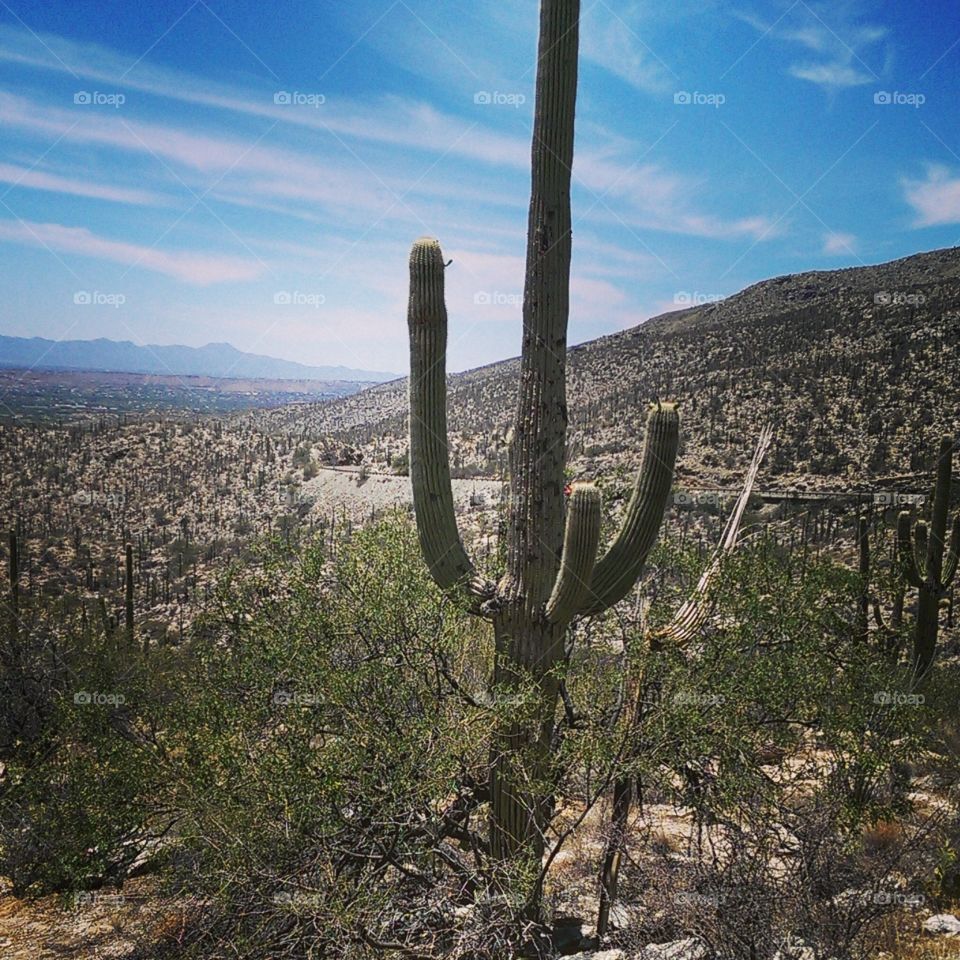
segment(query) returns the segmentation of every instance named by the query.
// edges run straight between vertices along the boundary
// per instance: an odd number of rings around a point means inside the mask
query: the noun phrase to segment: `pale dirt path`
[[[155,881],[144,878],[127,881],[121,894],[105,891],[82,895],[76,909],[65,906],[58,896],[49,896],[30,901],[17,899],[0,886],[0,957],[7,960],[119,960],[130,955],[133,950],[155,944],[164,936],[176,936],[182,923],[181,912],[175,903],[158,895]]]
[[[323,468],[316,477],[303,483],[299,491],[300,496],[312,502],[311,511],[321,515],[332,510],[343,511],[359,517],[368,516],[371,511],[381,512],[397,507],[412,506],[412,493],[409,477],[370,473],[364,480],[359,468]],[[458,511],[495,507],[499,501],[504,484],[499,481],[484,479],[454,479],[452,483],[455,505]]]

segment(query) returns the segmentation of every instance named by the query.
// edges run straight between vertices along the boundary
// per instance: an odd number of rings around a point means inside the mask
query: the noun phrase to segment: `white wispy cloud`
[[[814,64],[807,63],[803,64],[792,64],[787,71],[796,78],[803,79],[827,88],[839,88],[859,86],[871,83],[875,78],[868,74],[847,64],[839,63],[828,63]]]
[[[875,55],[871,49],[888,39],[888,30],[883,26],[862,23],[862,17],[851,3],[840,2],[829,5],[810,3],[793,4],[781,17],[769,20],[747,11],[735,11],[734,16],[753,27],[764,40],[773,39],[801,48],[809,53],[807,58],[787,65],[787,72],[794,77],[813,83],[828,91],[837,90],[877,82],[881,76],[869,63]]]
[[[661,94],[675,88],[677,78],[672,68],[651,44],[650,33],[641,26],[643,11],[641,5],[636,3],[611,6],[601,2],[589,6],[585,12],[581,29],[581,51],[584,58],[595,63],[636,88],[651,94]]]
[[[587,200],[587,209],[600,219],[608,222],[612,220],[633,228],[654,230],[717,239],[729,239],[744,236],[759,240],[775,235],[772,219],[762,215],[725,219],[695,209],[690,201],[702,187],[691,177],[664,170],[661,166],[651,163],[632,165],[623,160],[616,161],[585,151],[574,163],[574,179],[590,191],[594,201]]]
[[[97,183],[59,175],[41,170],[9,164],[0,163],[0,182],[6,183],[13,187],[22,187],[51,192],[63,193],[77,196],[135,205],[158,206],[169,203],[169,199],[148,191]]]
[[[304,201],[336,209],[388,217],[409,213],[409,202],[399,199],[410,192],[465,202],[471,198],[470,190],[426,175],[412,180],[382,168],[357,164],[351,155],[334,148],[333,157],[320,164],[315,156],[284,148],[179,129],[170,125],[128,120],[116,112],[87,114],[80,124],[73,109],[49,106],[8,93],[0,93],[0,121],[11,127],[41,133],[70,142],[97,145],[157,158],[213,180],[217,196],[253,205],[260,196],[269,207],[285,200],[295,206]],[[575,179],[594,197],[585,214],[609,221],[609,210],[632,227],[715,238],[769,235],[770,220],[760,215],[728,220],[692,208],[693,179],[669,172],[654,164],[633,165],[627,158],[615,160],[601,147],[598,152],[585,148],[575,160]],[[452,137],[457,130],[463,136],[463,123],[429,108],[407,114],[407,129],[418,129],[420,145],[436,141],[437,152],[460,153],[463,149],[471,159],[527,168],[529,148],[522,139],[504,137],[474,152]],[[490,194],[477,192],[474,199],[489,206]],[[206,178],[191,187],[200,190],[210,183]],[[421,209],[416,218],[427,221],[429,212]]]
[[[905,179],[901,181],[906,200],[916,213],[913,227],[925,227],[960,223],[960,176],[953,175],[947,167],[937,164],[930,164],[927,169],[927,175],[923,180]]]
[[[0,59],[74,77],[79,82],[88,81],[103,84],[103,92],[139,91],[157,97],[263,119],[279,124],[432,152],[445,149],[489,163],[525,167],[529,162],[529,144],[522,139],[506,136],[482,122],[483,114],[476,111],[469,119],[449,117],[425,102],[391,95],[367,102],[331,96],[318,106],[274,103],[274,95],[286,92],[326,96],[322,90],[301,91],[281,90],[279,84],[262,85],[258,90],[231,87],[183,72],[121,57],[100,44],[81,43],[47,34],[40,35],[41,45],[27,32],[0,24]]]
[[[111,261],[132,269],[137,267],[157,272],[188,283],[200,285],[257,279],[264,271],[265,265],[257,261],[193,251],[172,251],[110,239],[96,234],[84,227],[75,227],[54,223],[43,223],[20,220],[0,220],[0,240],[42,248],[56,252]]]
[[[853,234],[841,232],[829,232],[824,234],[823,239],[822,253],[829,255],[846,254],[853,254],[855,251],[857,239]]]

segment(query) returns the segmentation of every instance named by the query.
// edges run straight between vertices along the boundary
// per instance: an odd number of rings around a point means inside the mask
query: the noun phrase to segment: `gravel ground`
[[[360,468],[323,468],[314,479],[305,482],[300,489],[300,496],[313,502],[312,510],[319,515],[332,511],[345,512],[360,519],[368,517],[371,511],[382,512],[395,507],[412,506],[412,492],[409,477],[370,473],[364,480]],[[452,484],[455,503],[458,513],[473,508],[493,507],[497,504],[505,485],[499,481],[483,479],[453,479]]]

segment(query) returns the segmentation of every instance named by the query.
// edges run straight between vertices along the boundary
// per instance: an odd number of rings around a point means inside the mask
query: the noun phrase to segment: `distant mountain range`
[[[0,335],[0,367],[40,370],[72,370],[250,379],[385,382],[396,378],[398,374],[336,366],[311,366],[291,361],[242,352],[228,343],[209,343],[199,348],[180,345],[137,345],[130,341],[114,341],[109,339],[56,341],[38,337],[26,338]]]

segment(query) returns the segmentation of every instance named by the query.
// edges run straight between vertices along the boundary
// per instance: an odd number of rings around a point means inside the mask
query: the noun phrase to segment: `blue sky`
[[[453,263],[447,273],[451,369],[463,369],[518,354],[538,4],[407,0],[283,0],[276,6],[218,0],[0,1],[0,273],[5,293],[0,333],[61,338],[109,337],[147,343],[231,342],[241,349],[313,363],[405,371],[407,252],[415,237],[436,235]],[[861,265],[960,243],[960,6],[941,0],[922,5],[886,2],[584,2],[573,199],[574,249],[570,342],[592,339],[692,302],[728,295],[757,280],[783,273]]]

